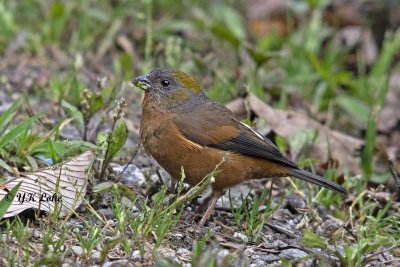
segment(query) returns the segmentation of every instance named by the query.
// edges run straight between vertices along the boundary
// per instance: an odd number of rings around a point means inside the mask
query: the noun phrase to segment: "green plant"
[[[100,228],[93,225],[89,228],[91,230],[84,234],[78,229],[76,229],[75,233],[81,247],[83,248],[84,252],[84,256],[88,257],[89,256],[90,256],[94,248],[100,243],[102,239],[101,232],[101,228]]]
[[[68,235],[71,231],[72,230],[70,226],[64,227],[60,229],[59,225],[55,225],[54,229],[53,231],[49,231],[48,226],[48,224],[41,224],[41,231],[43,234],[43,252],[46,254],[53,254],[57,255],[61,254],[66,251],[65,250],[65,242],[67,241]]]
[[[387,35],[383,47],[381,54],[377,62],[372,69],[369,77],[365,80],[363,84],[369,93],[370,114],[367,126],[367,131],[365,139],[366,144],[362,154],[362,167],[367,181],[371,178],[373,170],[373,155],[377,130],[377,121],[388,90],[388,83],[390,74],[389,69],[392,64],[394,56],[400,50],[400,31],[398,31],[392,35]]]
[[[235,219],[236,225],[244,230],[245,234],[249,237],[252,242],[258,242],[262,236],[262,231],[265,223],[267,219],[273,210],[271,208],[271,202],[272,198],[271,189],[267,193],[267,189],[262,191],[261,195],[257,196],[252,200],[249,199],[249,194],[245,197],[241,196],[241,203],[240,207],[236,209],[234,208],[230,197],[230,203],[233,214]],[[260,212],[260,208],[265,202],[265,207],[264,211]],[[267,195],[268,193],[268,198],[266,201]]]
[[[203,266],[212,267],[217,266],[216,255],[215,251],[214,253],[211,248],[207,248],[206,245],[209,240],[212,236],[212,232],[208,232],[204,237],[199,240],[194,242],[193,247],[193,253],[191,261],[191,263],[193,267],[198,267]]]
[[[400,246],[400,234],[399,236],[400,225],[398,222],[399,214],[390,215],[386,214],[393,203],[391,199],[383,207],[378,203],[370,199],[364,202],[363,199],[367,192],[361,192],[354,201],[350,209],[351,209],[348,219],[354,227],[350,229],[344,226],[336,231],[333,235],[326,237],[318,235],[306,229],[304,232],[304,238],[303,243],[305,247],[319,248],[331,255],[335,255],[342,266],[363,266],[367,264],[385,248],[392,249]],[[337,239],[341,239],[340,245],[338,245]],[[327,257],[323,257],[322,260],[327,261]],[[357,204],[358,208],[354,208]],[[338,246],[341,246],[340,250]]]
[[[30,166],[30,170],[34,170],[46,164],[59,162],[63,157],[71,156],[70,152],[77,151],[78,146],[82,150],[86,149],[95,147],[89,143],[80,141],[73,141],[65,142],[59,140],[59,129],[65,121],[61,121],[53,128],[48,132],[43,134],[43,131],[47,131],[40,121],[42,114],[32,115],[14,126],[13,122],[17,111],[23,104],[22,98],[14,102],[12,106],[0,115],[0,167],[11,173],[14,173],[15,168],[27,170],[27,166]]]
[[[104,160],[101,167],[100,176],[101,179],[105,179],[105,172],[114,156],[116,155],[125,143],[127,139],[128,131],[125,122],[122,118],[124,113],[123,110],[127,105],[124,99],[120,99],[117,103],[116,111],[113,118],[113,124],[111,128],[111,132],[107,136],[105,142],[106,150],[105,148]],[[104,146],[104,141],[99,143]]]
[[[26,245],[29,241],[32,235],[32,232],[30,228],[29,230],[28,224],[29,226],[29,221],[26,223],[21,221],[21,220],[18,216],[17,218],[12,224],[8,225],[7,224],[7,228],[11,229],[12,236],[16,239],[18,247],[24,254],[25,258],[23,259],[25,263],[28,263],[29,261],[30,254],[30,250]]]
[[[0,1],[0,25],[2,25],[1,29],[0,30],[0,53],[6,49],[8,41],[16,33],[18,26],[17,21],[16,23],[15,13],[11,11],[13,10],[8,9],[8,5],[6,2],[2,1],[1,3]]]
[[[17,193],[22,182],[20,182],[8,192],[0,202],[0,220],[3,218],[7,210],[10,206],[11,205],[14,198]],[[1,190],[6,190],[4,189],[0,189]]]

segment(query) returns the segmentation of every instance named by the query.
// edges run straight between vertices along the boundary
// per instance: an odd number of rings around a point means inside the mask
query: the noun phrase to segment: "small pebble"
[[[256,267],[267,266],[266,262],[265,262],[261,260],[256,260],[256,261],[248,266],[252,267]]]
[[[224,259],[230,254],[229,250],[225,249],[221,249],[223,250],[218,251],[217,256],[217,264],[218,262],[217,266],[222,266]]]
[[[141,254],[139,250],[134,250],[136,251],[133,251],[131,255],[131,259],[135,261],[140,261],[142,259]]]
[[[99,262],[100,261],[101,253],[102,252],[96,251],[93,253],[92,253],[91,257],[94,261],[95,259],[95,262]]]
[[[174,236],[176,238],[183,238],[184,236],[184,234],[179,232],[177,233],[175,233]]]
[[[276,261],[280,260],[282,258],[278,256],[273,254],[264,255],[260,254],[257,254],[250,257],[254,260],[259,260],[270,263]]]
[[[104,267],[133,267],[133,264],[129,262],[130,261],[123,259],[125,260],[120,260],[109,262],[104,263],[103,266]]]
[[[177,261],[178,259],[175,252],[167,251],[168,252],[163,252],[159,254],[161,256],[165,258],[169,258],[174,261]]]
[[[81,256],[83,254],[83,250],[82,247],[78,246],[72,246],[71,249],[74,254],[78,256]]]
[[[234,239],[235,237],[235,239],[243,242],[246,243],[248,242],[248,237],[245,235],[241,233],[237,232],[235,232],[233,236]]]
[[[247,257],[251,256],[256,252],[251,248],[246,248],[244,252]]]
[[[190,252],[188,249],[184,248],[180,248],[177,250],[177,254],[189,254]]]
[[[291,260],[299,258],[303,258],[307,256],[308,256],[308,254],[301,250],[297,249],[286,249],[288,250],[284,250],[278,255],[282,258],[286,258]]]
[[[263,246],[264,248],[269,249],[278,249],[287,247],[288,245],[284,242],[280,240],[276,240],[273,242],[269,243],[265,242]]]
[[[33,232],[33,237],[36,239],[38,239],[42,237],[43,236],[41,232],[37,229],[34,229]]]
[[[142,187],[146,185],[146,180],[144,175],[140,169],[135,165],[134,164],[130,164],[126,169],[122,175],[121,178],[123,183],[130,186],[137,186]],[[113,163],[111,165],[114,171],[120,173],[125,169],[126,165],[120,165]]]
[[[184,243],[188,245],[194,244],[193,243],[193,238],[188,235],[184,238]]]

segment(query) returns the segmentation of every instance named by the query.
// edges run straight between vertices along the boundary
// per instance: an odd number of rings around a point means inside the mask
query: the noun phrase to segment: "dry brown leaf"
[[[290,10],[288,6],[288,1],[284,0],[257,0],[255,1],[250,1],[247,10],[247,17],[248,19],[247,24],[249,32],[252,37],[263,37],[272,33],[283,35],[287,35],[289,31],[290,25],[288,25],[288,15],[290,14]]]
[[[238,98],[226,104],[226,107],[238,116],[238,117],[243,118],[247,117],[247,112],[245,106],[245,104],[243,98]]]
[[[362,56],[362,57],[366,65],[372,65],[377,59],[379,53],[378,48],[373,35],[372,31],[361,26],[348,26],[343,28],[338,31],[334,38],[336,44],[341,50],[346,51],[352,49],[356,49],[356,52],[349,54],[345,61],[349,64],[356,65],[358,61],[357,57]]]
[[[131,40],[124,34],[119,34],[117,38],[117,44],[127,53],[132,56],[133,54],[134,56],[134,51]]]
[[[60,216],[66,216],[72,210],[76,209],[81,203],[86,192],[88,173],[94,158],[93,152],[88,151],[70,160],[53,166],[49,168],[42,169],[31,173],[21,173],[21,177],[15,177],[11,178],[3,184],[9,191],[20,182],[22,182],[20,187],[5,215],[4,218],[15,216],[25,210],[31,208],[40,210],[51,213],[54,211],[56,204],[54,197],[60,200],[61,206],[58,205],[60,210]],[[9,193],[4,190],[0,190],[0,201],[5,197],[12,199]]]
[[[385,103],[382,107],[378,122],[378,128],[380,132],[390,133],[400,120],[400,74],[396,73],[390,77],[389,86],[389,90],[387,94],[385,99]]]
[[[328,6],[324,12],[324,18],[326,22],[330,25],[340,28],[348,26],[357,26],[365,24],[365,15],[361,11],[361,1],[334,0],[328,5]]]
[[[339,162],[339,168],[343,171],[349,171],[354,174],[360,173],[359,158],[354,155],[360,150],[364,143],[363,141],[354,137],[329,129],[317,122],[300,113],[275,109],[262,101],[255,96],[250,94],[246,97],[245,101],[248,103],[248,107],[259,117],[265,120],[274,132],[285,139],[288,140],[300,132],[306,130],[315,129],[319,131],[319,138],[314,144],[309,146],[306,152],[308,157],[319,160],[321,163],[329,161],[329,153],[331,153],[331,158]],[[240,106],[236,102],[236,107]],[[237,110],[241,110],[239,107]]]

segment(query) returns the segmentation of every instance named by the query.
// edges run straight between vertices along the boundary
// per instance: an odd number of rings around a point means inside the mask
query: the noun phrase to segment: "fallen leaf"
[[[384,192],[368,191],[366,195],[367,199],[372,199],[376,201],[385,205],[387,203],[392,200],[392,194],[388,192]]]
[[[131,40],[124,34],[119,34],[117,38],[117,44],[127,53],[132,56],[134,55],[134,51]]]
[[[385,99],[385,103],[382,107],[378,122],[378,127],[379,131],[386,133],[390,133],[400,120],[400,74],[397,73],[391,76],[389,82],[389,90],[387,94]]]
[[[271,34],[287,35],[292,25],[289,24],[288,16],[292,15],[288,5],[288,1],[276,0],[259,0],[255,1],[250,1],[247,10],[247,26],[252,37],[257,38],[264,37]],[[293,15],[291,19],[295,19]]]
[[[49,168],[42,169],[31,173],[21,173],[21,177],[14,177],[7,180],[3,185],[7,190],[0,190],[0,201],[4,198],[12,198],[7,191],[12,189],[16,185],[21,182],[21,185],[5,215],[4,218],[15,216],[25,210],[31,208],[53,213],[55,209],[57,201],[59,201],[60,217],[66,216],[72,210],[76,209],[81,203],[86,192],[86,189],[89,173],[86,171],[90,169],[94,156],[93,152],[88,151],[70,160],[53,166]]]
[[[237,117],[243,118],[247,117],[247,113],[244,101],[243,102],[243,98],[238,98],[226,104],[226,107],[236,114]]]
[[[335,27],[341,28],[347,26],[357,26],[365,24],[365,19],[364,14],[361,13],[360,7],[361,1],[334,0],[329,4],[324,12],[324,18],[327,23]]]

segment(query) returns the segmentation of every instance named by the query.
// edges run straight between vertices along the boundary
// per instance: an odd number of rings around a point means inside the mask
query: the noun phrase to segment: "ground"
[[[86,175],[88,184],[81,206],[67,216],[29,210],[1,221],[0,266],[279,266],[396,266],[400,264],[400,179],[400,75],[399,68],[400,34],[397,30],[400,6],[392,1],[382,1],[381,6],[371,1],[353,1],[350,6],[338,0],[324,1],[196,1],[179,5],[166,1],[82,1],[0,2],[0,132],[0,177],[15,177],[38,173],[43,168],[73,158],[87,150],[95,151],[95,159]],[[197,210],[214,174],[210,174],[199,187],[190,187],[182,181],[174,181],[140,146],[139,134],[142,92],[129,83],[133,78],[161,66],[180,68],[197,79],[210,97],[226,105],[244,122],[275,142],[279,149],[302,167],[318,173],[341,184],[349,193],[341,195],[287,177],[249,181],[230,189],[218,202],[216,211],[204,227],[197,226],[203,212]],[[7,206],[0,201],[0,218]],[[6,183],[0,180],[1,191]]]

